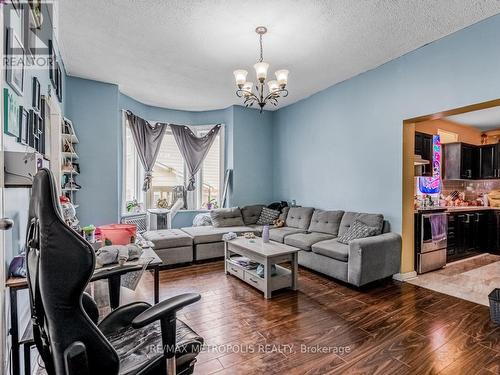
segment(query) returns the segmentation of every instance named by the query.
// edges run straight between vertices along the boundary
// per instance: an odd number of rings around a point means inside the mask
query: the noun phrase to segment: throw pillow
[[[280,211],[270,209],[266,207],[263,207],[259,218],[256,224],[259,225],[269,225],[273,224],[274,220],[278,218],[280,214]]]
[[[214,227],[224,227],[241,226],[245,225],[243,221],[239,207],[235,207],[231,208],[225,208],[217,209],[210,211],[210,217],[212,221]]]
[[[369,226],[359,220],[355,220],[350,226],[346,232],[345,232],[337,238],[337,241],[344,244],[349,244],[352,240],[374,236],[380,233],[380,228],[376,227]]]

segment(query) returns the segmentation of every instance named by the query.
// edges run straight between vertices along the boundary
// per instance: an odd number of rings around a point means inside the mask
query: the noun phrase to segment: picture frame
[[[23,145],[28,145],[28,140],[29,118],[29,112],[22,106],[20,106],[19,111],[19,123],[20,135],[17,141]]]
[[[51,141],[50,143],[51,135],[51,131],[50,122],[47,118],[47,103],[46,96],[42,95],[41,98],[41,106],[40,113],[41,119],[43,126],[43,130],[44,140],[43,147],[45,155],[50,155],[51,153]]]
[[[62,102],[63,94],[62,72],[60,65],[58,61],[56,61],[56,84],[57,82],[56,90],[56,94],[58,98],[59,102]]]
[[[41,118],[39,114],[35,110],[31,109],[29,113],[29,117],[28,138],[28,145],[38,151],[40,146],[41,123]]]
[[[24,78],[25,55],[25,51],[21,41],[13,29],[14,28],[6,28],[7,37],[6,56],[8,60],[6,71],[6,80],[9,85],[17,94],[21,96],[23,95]]]
[[[52,84],[54,88],[57,88],[57,79],[56,64],[57,58],[56,60],[56,55],[54,45],[52,40],[48,40],[49,56],[49,77]]]
[[[17,138],[20,136],[19,129],[19,121],[18,123],[19,115],[19,106],[16,98],[14,94],[10,92],[9,88],[4,88],[4,133],[13,136]]]
[[[43,21],[42,10],[42,0],[28,0],[28,2],[30,10],[31,19],[34,27],[38,29],[40,29],[42,25]]]
[[[41,105],[41,90],[40,83],[37,78],[38,77],[33,77],[32,90],[32,106],[36,111],[40,111]]]
[[[27,58],[27,66],[34,65],[34,60],[36,56],[37,48],[37,42],[38,38],[37,34],[40,30],[32,26],[32,22],[31,9],[27,4],[22,4],[21,9],[21,16],[22,38]]]
[[[37,151],[45,156],[46,152],[45,147],[46,143],[45,130],[45,123],[41,117],[42,116],[39,116],[39,120],[38,127],[39,135],[38,139],[39,139]]]

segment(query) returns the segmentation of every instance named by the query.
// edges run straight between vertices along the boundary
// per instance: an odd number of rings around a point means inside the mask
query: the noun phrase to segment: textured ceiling
[[[281,106],[290,104],[334,84],[371,69],[428,43],[500,12],[500,0],[278,0],[173,0],[59,0],[60,16],[60,43],[67,71],[71,75],[119,84],[122,92],[148,104],[178,109],[203,110],[220,108],[242,103],[234,94],[235,87],[232,72],[236,68],[247,69],[255,83],[252,66],[258,59],[258,40],[254,30],[257,25],[266,25],[270,31],[264,37],[264,60],[270,64],[270,74],[280,68],[289,69],[289,98],[279,100]]]
[[[500,128],[500,107],[494,107],[486,109],[475,111],[457,115],[447,117],[447,119],[456,123],[472,126],[477,128],[483,131],[486,131]]]

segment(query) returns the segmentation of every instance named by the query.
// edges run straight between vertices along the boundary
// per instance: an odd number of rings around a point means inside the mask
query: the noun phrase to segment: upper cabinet
[[[500,178],[500,148],[499,144],[494,144],[490,145],[485,145],[480,147],[480,159],[481,175],[481,179],[495,179]]]
[[[458,142],[456,143],[450,143],[443,145],[443,149],[444,171],[443,175],[445,180],[474,179],[479,179],[481,174],[480,167],[480,151],[478,147],[473,145]]]
[[[415,155],[421,155],[422,159],[430,161],[431,164],[423,165],[423,169],[422,176],[432,176],[432,154],[433,135],[417,132],[415,132]]]

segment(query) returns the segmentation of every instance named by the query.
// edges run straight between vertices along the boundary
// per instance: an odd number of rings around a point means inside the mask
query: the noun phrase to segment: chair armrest
[[[175,313],[183,308],[200,300],[201,296],[195,293],[185,293],[165,300],[149,308],[134,318],[132,322],[132,327],[137,329],[145,326],[155,321],[163,319],[170,316],[175,316]]]
[[[348,282],[357,286],[361,286],[370,282],[391,276],[400,271],[401,254],[402,244],[401,235],[394,233],[385,233],[380,235],[354,240],[350,242],[349,246],[348,269]]]
[[[66,375],[90,375],[86,350],[86,346],[80,341],[76,341],[67,347],[64,352],[64,359],[65,371]]]

